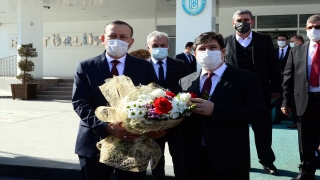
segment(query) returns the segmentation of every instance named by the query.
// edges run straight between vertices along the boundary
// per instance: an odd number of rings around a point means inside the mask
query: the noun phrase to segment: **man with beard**
[[[227,53],[225,58],[225,62],[231,65],[239,68],[248,70],[255,73],[259,76],[260,81],[264,94],[265,102],[268,113],[267,117],[260,117],[263,118],[267,118],[268,120],[257,124],[253,123],[252,126],[255,136],[255,140],[258,157],[264,169],[268,174],[277,175],[278,171],[273,163],[275,160],[275,156],[271,147],[272,141],[272,134],[271,103],[271,99],[276,99],[280,97],[281,87],[282,80],[280,70],[274,50],[274,47],[270,36],[251,31],[254,21],[252,14],[249,10],[239,10],[234,13],[232,24],[236,31],[236,33],[225,38],[224,41],[226,45]]]

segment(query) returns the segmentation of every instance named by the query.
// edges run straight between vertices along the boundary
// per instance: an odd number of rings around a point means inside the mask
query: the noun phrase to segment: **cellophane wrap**
[[[95,114],[101,121],[113,123],[122,124],[127,131],[132,133],[141,134],[140,138],[136,139],[132,142],[122,140],[111,135],[109,135],[104,139],[98,142],[97,146],[100,151],[100,162],[119,169],[135,172],[139,172],[147,170],[149,162],[151,169],[154,169],[162,155],[162,151],[157,142],[146,135],[147,132],[168,129],[178,125],[184,118],[180,118],[171,120],[149,120],[145,118],[133,119],[135,118],[129,118],[126,109],[126,103],[128,102],[137,100],[138,96],[142,94],[146,94],[150,93],[156,89],[164,89],[161,87],[152,83],[145,86],[141,85],[135,87],[130,78],[122,75],[123,76],[115,76],[106,80],[104,84],[99,87],[102,93],[108,102],[108,106],[101,106],[96,109]]]

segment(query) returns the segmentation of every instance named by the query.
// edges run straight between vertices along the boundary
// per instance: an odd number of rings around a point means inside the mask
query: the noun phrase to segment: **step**
[[[48,91],[44,90],[46,91],[37,91],[37,95],[55,95],[68,96],[72,96],[72,91]]]
[[[74,89],[71,87],[47,87],[45,91],[71,91]]]
[[[58,87],[73,87],[73,83],[58,83]]]
[[[74,79],[59,79],[59,81],[57,82],[62,83],[74,83]]]
[[[49,100],[67,100],[71,101],[72,97],[70,96],[53,95],[36,95],[36,99]]]

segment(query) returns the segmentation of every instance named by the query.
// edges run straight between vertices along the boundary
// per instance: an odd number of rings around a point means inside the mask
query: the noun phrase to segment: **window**
[[[270,28],[275,28],[273,29],[280,28],[297,28],[297,15],[271,15],[267,16],[257,16],[257,28],[261,29]]]

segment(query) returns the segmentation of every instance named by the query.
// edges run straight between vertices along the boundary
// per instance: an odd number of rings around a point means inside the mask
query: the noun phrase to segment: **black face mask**
[[[243,22],[238,22],[240,23],[235,23],[235,27],[236,31],[238,31],[240,33],[247,33],[250,29],[250,27],[251,23]]]

